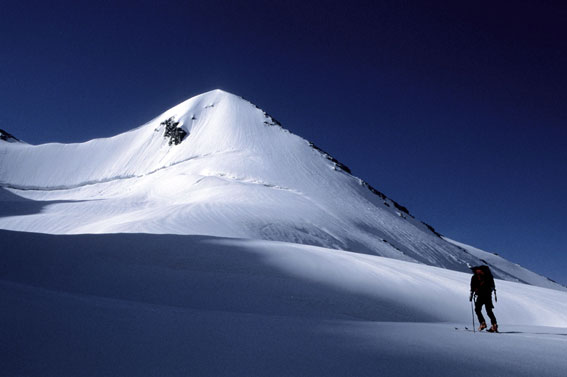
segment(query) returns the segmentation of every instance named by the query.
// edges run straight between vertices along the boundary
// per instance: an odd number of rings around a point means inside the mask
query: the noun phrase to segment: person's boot
[[[482,322],[480,325],[479,329],[477,330],[481,331],[487,328],[486,322]]]
[[[496,332],[497,334],[498,330],[498,326],[497,324],[493,324],[490,329],[487,330],[487,332]]]

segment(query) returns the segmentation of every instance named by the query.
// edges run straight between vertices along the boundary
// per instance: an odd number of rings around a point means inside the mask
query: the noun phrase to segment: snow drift
[[[470,333],[471,317],[468,289],[469,274],[377,256],[274,241],[230,239],[205,236],[138,234],[54,235],[0,231],[0,239],[12,246],[2,250],[0,269],[0,295],[3,304],[0,310],[0,369],[3,375],[50,376],[162,375],[173,376],[435,376],[566,376],[567,368],[564,358],[567,347],[567,292],[496,280],[500,298],[495,310],[502,334]]]

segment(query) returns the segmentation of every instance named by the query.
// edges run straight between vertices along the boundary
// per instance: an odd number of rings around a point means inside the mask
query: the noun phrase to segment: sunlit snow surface
[[[0,231],[0,238],[12,247],[3,250],[0,271],[1,371],[5,376],[104,376],[108,375],[181,376],[456,376],[567,376],[567,292],[496,280],[500,298],[495,309],[502,334],[474,333],[464,330],[472,327],[471,308],[468,299],[469,274],[381,257],[282,242],[191,236],[132,234],[80,235],[47,235]]]
[[[362,180],[348,173],[329,156],[312,147],[309,142],[279,126],[276,120],[246,100],[220,90],[215,90],[185,101],[138,128],[111,138],[93,140],[78,144],[47,144],[35,146],[22,143],[0,142],[0,202],[10,210],[0,210],[0,229],[56,234],[123,233],[186,234],[273,240],[320,246],[413,261],[460,271],[468,271],[469,266],[483,262],[460,245],[447,242],[388,198],[374,194]],[[534,273],[515,274],[517,266],[504,260],[494,274],[503,279],[558,289],[566,289]],[[162,122],[173,116],[189,135],[181,144],[170,146],[165,138]]]

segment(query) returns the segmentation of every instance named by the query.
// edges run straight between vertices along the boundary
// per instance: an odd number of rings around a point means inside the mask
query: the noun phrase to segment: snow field
[[[495,310],[503,334],[474,334],[463,329],[472,322],[468,294],[469,274],[369,255],[280,242],[209,237],[141,234],[49,235],[0,231],[3,243],[0,276],[2,350],[1,368],[5,375],[39,375],[43,376],[92,375],[245,376],[249,375],[412,376],[467,376],[486,375],[511,376],[563,376],[567,371],[564,356],[567,349],[567,294],[559,291],[496,280],[500,299]]]

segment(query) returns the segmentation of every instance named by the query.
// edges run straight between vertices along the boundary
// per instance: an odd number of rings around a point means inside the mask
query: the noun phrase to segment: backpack
[[[481,265],[479,266],[472,267],[470,268],[473,272],[478,269],[479,269],[483,271],[486,281],[487,284],[493,289],[490,289],[496,291],[494,279],[493,275],[488,265]]]

